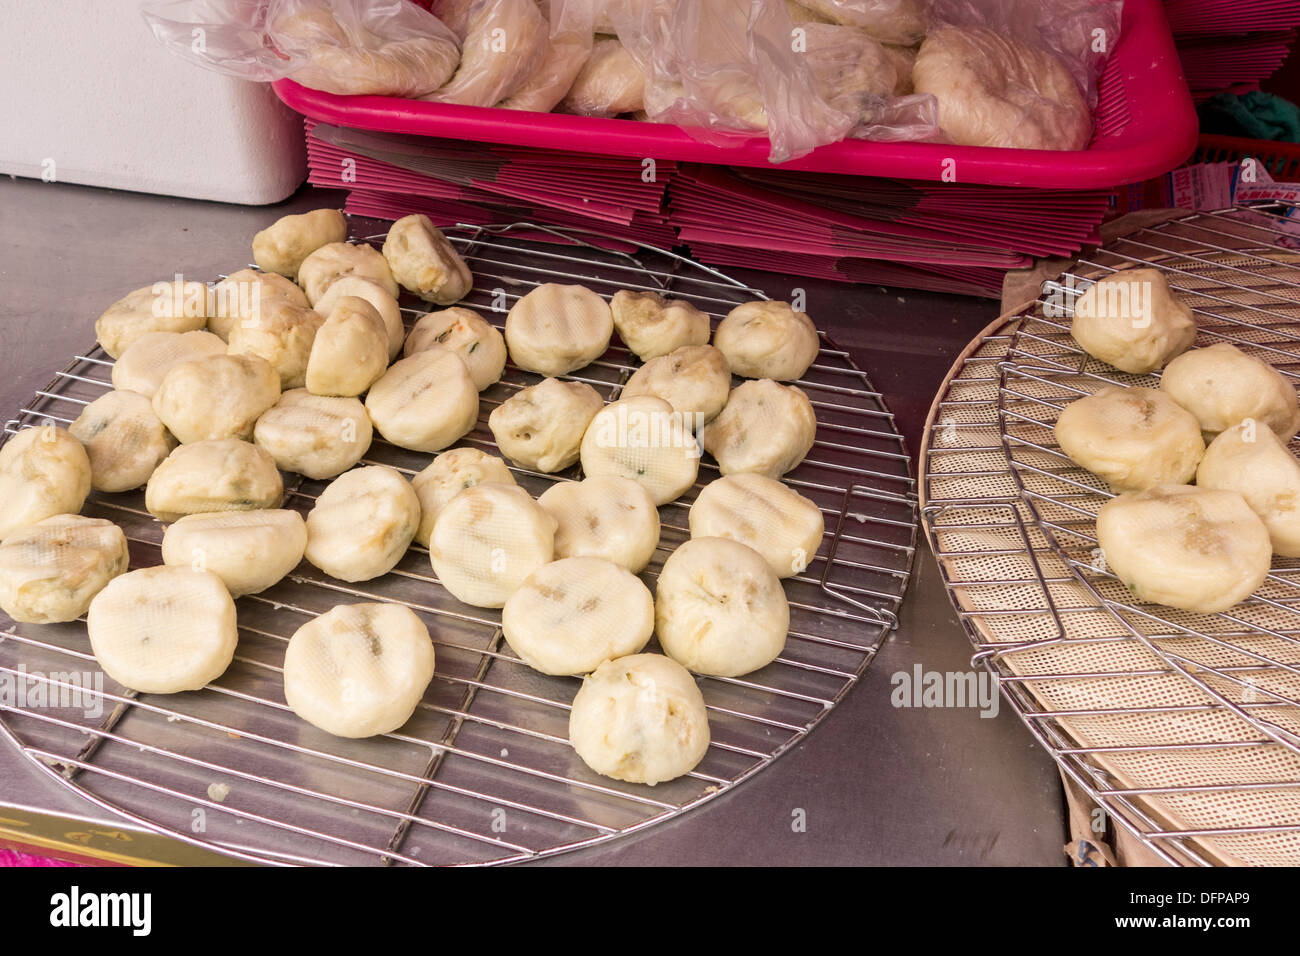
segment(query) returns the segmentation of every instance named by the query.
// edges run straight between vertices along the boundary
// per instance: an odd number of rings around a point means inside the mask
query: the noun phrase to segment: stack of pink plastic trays
[[[1220,91],[1242,92],[1259,88],[1261,82],[1282,66],[1296,37],[1296,30],[1300,25],[1300,0],[1167,0],[1166,11],[1192,95],[1198,102]]]
[[[695,166],[683,166],[670,187],[670,220],[697,258],[707,263],[786,271],[828,279],[999,296],[1005,271],[1027,265],[1033,257],[1070,254],[1099,239],[1097,228],[1109,204],[1109,191],[1028,190],[973,184],[943,184]]]
[[[665,188],[677,169],[673,162],[657,163],[652,169],[633,159],[437,139],[384,135],[306,121],[311,184],[349,190],[348,212],[390,220],[421,212],[443,227],[459,222],[492,225],[526,220],[554,226],[584,227],[629,240],[657,246],[672,246],[677,240],[665,213]]]

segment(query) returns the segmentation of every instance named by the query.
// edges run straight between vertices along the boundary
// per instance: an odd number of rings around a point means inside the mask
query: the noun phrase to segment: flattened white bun
[[[251,269],[239,269],[215,284],[210,295],[208,330],[227,342],[231,331],[236,325],[257,323],[263,308],[271,308],[277,303],[284,303],[299,309],[307,309],[309,305],[306,295],[296,284],[283,276],[272,272],[261,272]]]
[[[569,467],[578,460],[582,441],[589,424],[603,406],[602,398],[589,384],[547,378],[538,384],[521,389],[490,412],[488,423],[499,448],[506,457],[524,467],[547,473],[554,473]]]
[[[1159,485],[1144,491],[1122,494],[1103,505],[1097,516],[1097,536],[1107,567],[1141,600],[1201,613],[1223,612],[1244,600],[1263,583],[1269,571],[1272,552],[1267,528],[1239,493],[1183,485]]]
[[[384,323],[388,340],[388,358],[390,362],[400,353],[406,332],[400,306],[396,298],[377,282],[360,276],[346,276],[331,283],[314,308],[321,316],[328,318],[340,299],[347,296],[356,296],[369,302],[379,314]]]
[[[160,551],[164,564],[210,571],[221,579],[233,597],[264,591],[280,581],[302,561],[307,541],[307,528],[300,513],[290,510],[259,510],[193,514],[182,517],[166,529]]]
[[[1076,300],[1070,333],[1088,354],[1125,372],[1140,374],[1163,368],[1169,360],[1190,348],[1196,338],[1196,326],[1191,309],[1174,296],[1163,273],[1156,269],[1142,268],[1121,271],[1101,279]]]
[[[1268,531],[1274,553],[1288,557],[1300,557],[1300,463],[1270,428],[1248,420],[1223,432],[1211,442],[1197,470],[1197,487],[1238,492],[1263,521]]]
[[[731,391],[727,404],[715,419],[699,431],[701,446],[714,457],[722,474],[756,473],[777,479],[797,467],[813,447],[816,434],[816,418],[811,402],[798,386],[785,386],[768,378],[743,383]]]
[[[366,397],[365,406],[374,426],[384,438],[396,445],[416,451],[433,452],[446,448],[471,430],[478,418],[478,393],[466,365],[456,354],[445,348],[437,347],[414,354],[395,363],[372,385]]]
[[[683,347],[708,344],[710,334],[709,316],[684,300],[666,300],[657,292],[636,292],[621,290],[612,297],[610,304],[613,322],[619,336],[631,351],[645,361],[667,354]]]
[[[155,414],[181,443],[234,438],[250,439],[256,420],[277,402],[281,393],[280,377],[272,366],[263,359],[252,355],[214,355],[176,365],[168,371],[152,400]]]
[[[222,675],[232,661],[237,642],[236,606],[218,575],[185,567],[160,566],[136,570],[114,578],[91,602],[86,619],[90,645],[104,673],[122,685],[146,693],[171,693],[202,688]]]
[[[284,216],[254,236],[252,247],[254,260],[260,269],[293,278],[297,276],[301,264],[311,253],[328,244],[341,242],[346,238],[347,230],[346,218],[340,209],[318,209],[307,213]]]
[[[580,456],[583,470],[587,476],[614,475],[630,478],[643,486],[657,506],[675,500],[693,485],[698,474],[700,452],[698,443],[681,416],[675,413],[667,402],[651,396],[637,396],[608,404],[593,418],[582,440]]]
[[[180,333],[204,329],[209,319],[209,293],[205,284],[194,281],[173,281],[158,282],[133,291],[110,306],[96,321],[95,329],[98,342],[111,357],[118,358],[140,337],[150,332],[165,331]]]
[[[507,360],[507,349],[502,334],[476,312],[467,308],[455,307],[426,314],[418,319],[405,341],[404,354],[408,356],[436,345],[442,345],[459,355],[469,369],[476,388],[481,391],[500,380]]]
[[[736,306],[720,323],[714,335],[714,344],[726,357],[732,373],[747,378],[792,381],[802,378],[817,356],[821,346],[815,326],[805,313],[796,311],[787,303],[775,301],[756,301]]]
[[[258,510],[278,507],[283,494],[283,481],[274,461],[267,452],[247,442],[233,439],[196,442],[179,446],[155,470],[146,487],[145,500],[147,510],[161,521],[171,522],[186,514],[226,511]]]
[[[177,444],[155,413],[149,399],[139,393],[115,390],[106,393],[88,405],[69,427],[69,432],[83,444],[90,459],[93,488],[106,492],[124,492],[144,485],[157,467]]]
[[[300,718],[337,737],[362,738],[395,731],[410,719],[435,673],[435,652],[427,628],[414,612],[401,604],[371,603],[337,606],[299,628],[290,639],[285,654],[283,674],[286,703]]]
[[[392,224],[381,251],[399,285],[426,301],[446,306],[459,301],[472,289],[473,279],[470,269],[445,235],[425,215],[417,214],[400,218]]]
[[[639,654],[607,662],[586,678],[573,701],[569,729],[570,739],[578,756],[595,772],[618,780],[653,785],[690,773],[704,757],[710,741],[707,713],[702,694],[691,675],[677,663],[659,654]]]
[[[228,345],[222,338],[208,331],[198,330],[184,333],[164,332],[151,332],[139,337],[117,360],[112,368],[111,379],[114,388],[123,391],[134,391],[152,399],[166,374],[172,367],[183,362],[225,353]]]
[[[430,543],[431,564],[440,583],[457,599],[478,607],[501,608],[512,593],[538,568],[552,560],[556,521],[519,486],[487,481],[462,491],[445,504],[435,523]]]
[[[1234,345],[1222,343],[1187,352],[1170,362],[1163,373],[1160,386],[1162,391],[1197,418],[1201,428],[1210,438],[1248,418],[1270,427],[1284,442],[1290,440],[1300,429],[1300,404],[1294,384],[1270,365],[1243,352]]]
[[[632,572],[600,558],[575,557],[557,560],[534,571],[506,601],[501,619],[504,637],[511,648],[529,667],[547,675],[580,675],[589,673],[606,661],[636,653],[646,646],[654,630],[654,601],[648,588]]]
[[[649,492],[634,480],[616,475],[591,476],[579,482],[562,482],[552,485],[538,499],[538,503],[556,519],[555,558],[586,557],[601,558],[637,574],[648,565],[658,544],[660,532],[660,519],[655,503]]]
[[[92,479],[91,462],[82,444],[66,430],[51,424],[21,430],[0,447],[0,541],[15,530],[59,514],[76,514],[80,511],[91,489]]]
[[[825,530],[822,512],[816,504],[778,480],[755,474],[738,474],[722,477],[706,485],[692,505],[689,514],[689,526],[692,537],[719,537],[734,540],[751,548],[763,556],[778,577],[788,577],[804,572],[820,547]]]
[[[323,320],[313,309],[297,306],[283,298],[265,303],[259,308],[255,317],[238,321],[231,326],[228,333],[228,350],[231,355],[257,356],[268,362],[278,374],[281,388],[287,389],[303,387],[312,350]]]
[[[1061,448],[1075,463],[1104,479],[1116,491],[1140,490],[1167,483],[1180,484],[1191,481],[1205,448],[1197,420],[1161,390],[1106,386],[1094,394],[1071,402],[1060,414],[1054,431]]]
[[[720,350],[710,345],[681,347],[666,355],[651,359],[631,376],[620,396],[624,398],[649,395],[668,401],[674,411],[687,417],[693,428],[712,420],[727,403],[731,388],[731,374],[726,358]]]
[[[439,515],[448,502],[462,491],[488,481],[516,485],[515,478],[503,460],[474,448],[454,448],[437,455],[430,464],[411,480],[421,506],[421,521],[415,537],[416,541],[427,548],[430,543],[434,525]]]
[[[356,244],[338,241],[323,245],[308,255],[301,264],[298,275],[298,283],[305,291],[310,304],[314,307],[334,282],[346,276],[357,276],[372,280],[396,299],[401,293],[385,257],[379,251],[364,243]]]
[[[362,297],[348,296],[339,299],[316,335],[307,364],[304,381],[308,391],[318,395],[352,397],[363,394],[388,368],[388,335],[384,322],[378,311]]]
[[[256,423],[253,438],[256,445],[270,454],[280,470],[300,474],[313,479],[331,479],[349,469],[364,457],[373,440],[373,428],[364,406],[358,398],[318,396],[304,388],[284,392],[275,406],[263,414]]]
[[[332,577],[348,582],[367,581],[390,572],[405,554],[420,523],[420,505],[414,490],[400,473],[388,466],[368,466],[348,472],[331,482],[318,498],[306,520],[308,535],[305,557],[309,562]]]
[[[547,376],[559,376],[588,365],[607,350],[614,329],[609,305],[597,294],[582,286],[548,283],[539,286],[518,300],[507,315],[505,337],[510,357],[520,368]]]
[[[0,608],[17,622],[46,623],[73,621],[86,612],[92,599],[110,580],[126,571],[129,563],[127,540],[121,529],[107,520],[64,514],[50,517],[9,534],[0,545]]]
[[[776,659],[784,648],[789,627],[789,606],[778,577],[760,553],[728,538],[693,538],[678,547],[666,561],[658,580],[656,599],[656,634],[665,653],[695,673],[732,677],[754,672]]]

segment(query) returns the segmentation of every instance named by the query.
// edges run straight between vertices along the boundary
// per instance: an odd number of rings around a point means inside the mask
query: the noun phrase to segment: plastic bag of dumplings
[[[434,15],[406,0],[148,0],[141,13],[157,38],[175,53],[211,69],[247,80],[268,81],[288,76],[306,86],[336,94],[370,94],[417,98],[441,88],[456,72],[461,59],[458,37]]]
[[[1078,150],[1086,147],[1091,138],[1099,75],[1120,37],[1121,0],[931,0],[926,34],[914,61],[913,80],[916,91],[935,96],[945,137],[957,144],[1015,148]]]
[[[770,160],[776,164],[806,154],[816,147],[850,137],[898,140],[935,138],[938,114],[933,99],[909,94],[910,50],[892,50],[862,27],[830,22],[807,7],[778,0],[598,0],[597,23],[606,22],[644,77],[643,108],[648,120],[678,124],[723,144],[722,133],[763,133],[770,139]],[[886,5],[921,0],[873,0]]]
[[[548,112],[561,102],[590,56],[593,42],[592,0],[462,0],[435,0],[432,8],[462,40],[461,65],[446,85],[422,98],[429,101]]]

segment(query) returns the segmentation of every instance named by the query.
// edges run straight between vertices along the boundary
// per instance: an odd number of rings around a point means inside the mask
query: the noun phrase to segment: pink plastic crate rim
[[[1124,4],[1122,36],[1107,70],[1116,72],[1129,120],[1082,151],[1015,150],[919,143],[876,143],[853,140],[827,145],[799,159],[774,167],[767,161],[768,141],[761,137],[730,136],[735,145],[717,146],[702,142],[680,127],[635,121],[440,104],[391,97],[335,95],[309,89],[287,79],[272,84],[280,98],[293,109],[319,121],[356,128],[572,151],[578,143],[584,152],[618,156],[898,178],[942,180],[946,168],[953,168],[959,182],[1052,188],[1104,188],[1151,178],[1177,166],[1194,151],[1197,131],[1196,116],[1160,0],[1129,0]]]

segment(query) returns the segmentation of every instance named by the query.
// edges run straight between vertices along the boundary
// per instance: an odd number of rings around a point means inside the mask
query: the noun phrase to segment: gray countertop
[[[865,676],[815,732],[754,779],[686,815],[609,845],[559,857],[548,864],[1063,865],[1066,835],[1060,782],[1053,763],[1009,710],[984,719],[975,708],[898,709],[891,704],[891,675],[904,671],[969,671],[970,646],[953,613],[933,561],[922,545],[896,631],[888,638]],[[75,353],[93,341],[93,322],[106,306],[134,287],[174,274],[211,275],[245,265],[253,233],[283,214],[339,203],[338,194],[306,188],[279,206],[250,208],[23,180],[0,181],[0,410],[7,419]],[[914,456],[931,399],[955,356],[998,312],[992,301],[874,287],[851,287],[751,272],[740,277],[783,298],[792,283],[808,289],[808,311],[871,377],[888,402]],[[49,781],[11,748],[0,743],[0,810],[9,805],[110,822],[103,812]],[[802,810],[806,829],[792,827],[795,810]]]

